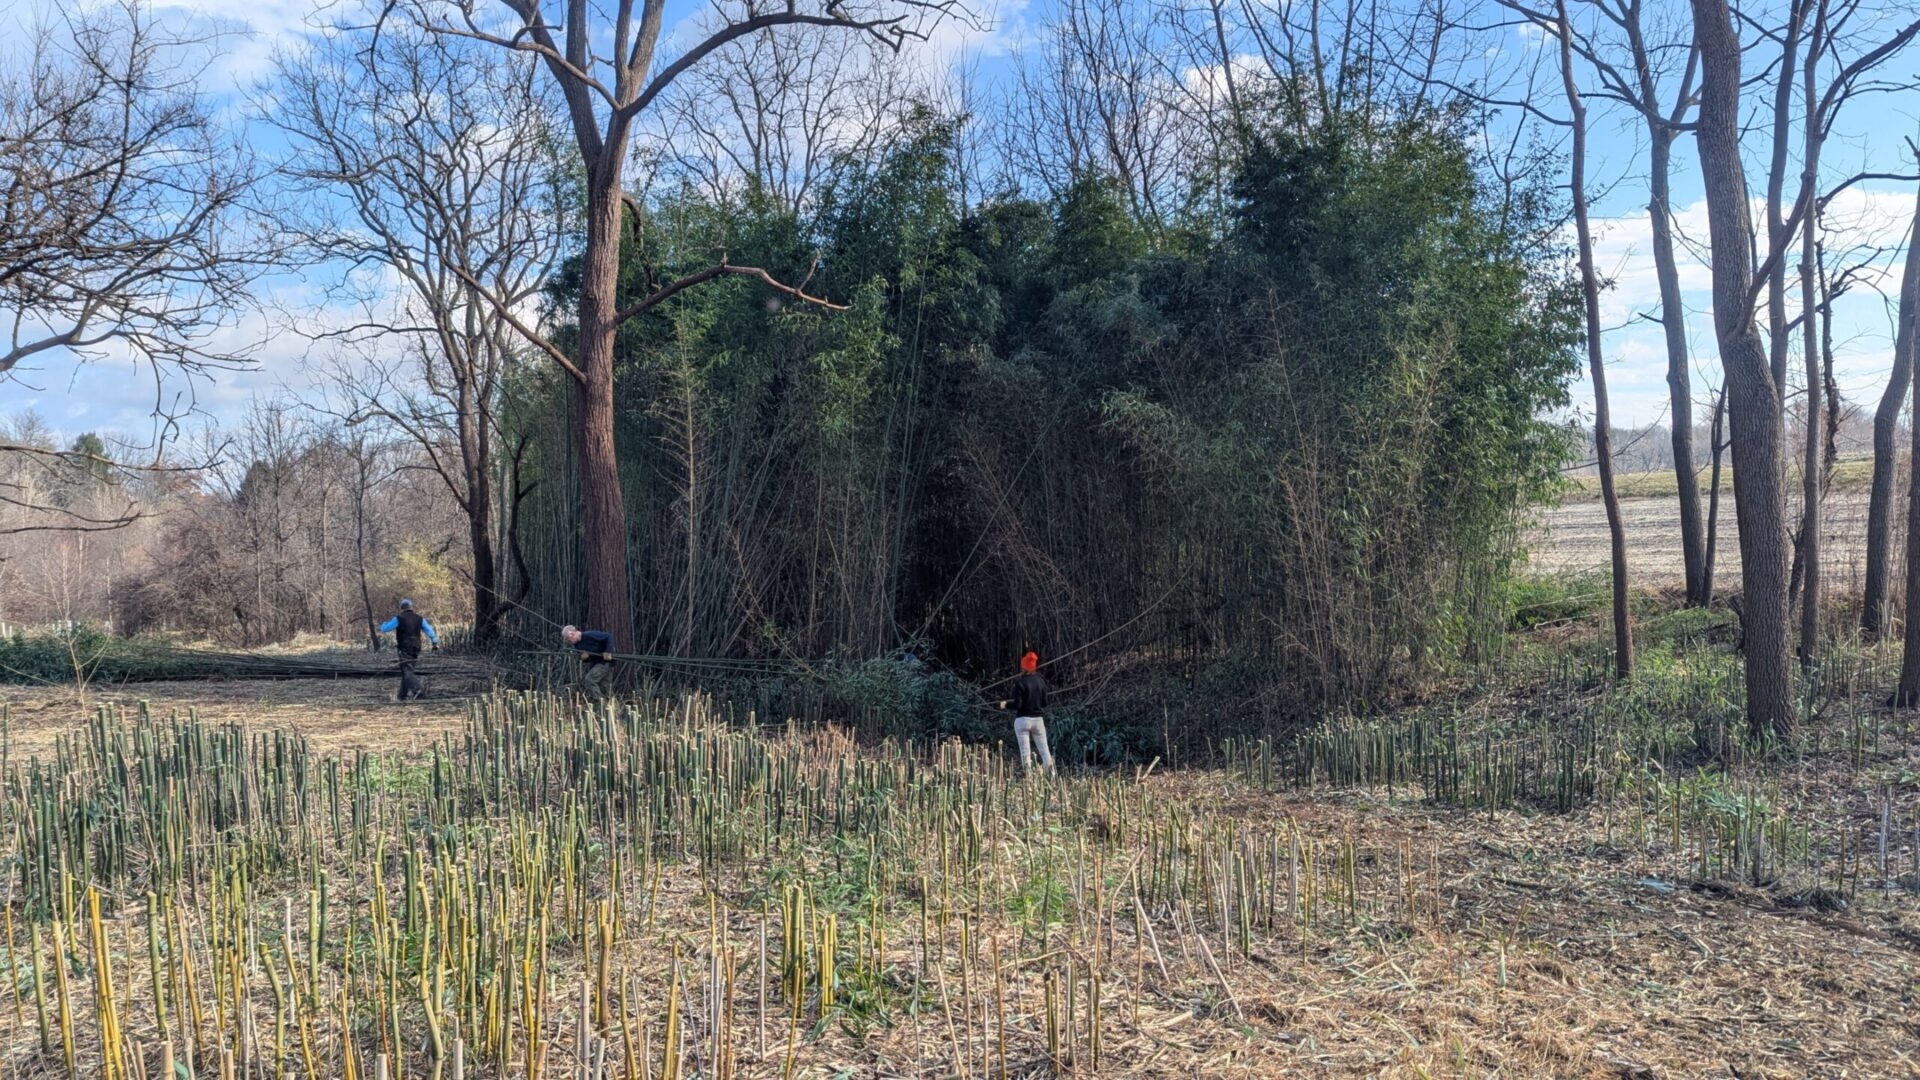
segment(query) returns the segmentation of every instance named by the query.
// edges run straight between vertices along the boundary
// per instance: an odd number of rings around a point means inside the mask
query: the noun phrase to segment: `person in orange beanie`
[[[1023,770],[1030,773],[1032,769],[1032,756],[1036,749],[1045,772],[1053,773],[1054,765],[1047,738],[1044,713],[1050,688],[1045,678],[1038,673],[1039,657],[1033,649],[1027,649],[1020,660],[1021,674],[1012,681],[1012,698],[999,703],[1000,708],[1012,710],[1014,717],[1014,728]]]

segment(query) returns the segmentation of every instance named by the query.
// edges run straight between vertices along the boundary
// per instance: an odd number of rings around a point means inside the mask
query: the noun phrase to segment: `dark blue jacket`
[[[590,665],[608,662],[600,658],[600,654],[612,653],[613,649],[613,640],[611,634],[605,631],[593,630],[585,630],[573,647],[584,654],[583,662]]]

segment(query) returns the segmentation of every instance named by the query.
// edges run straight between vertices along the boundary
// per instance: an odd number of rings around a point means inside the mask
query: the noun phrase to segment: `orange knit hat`
[[[1029,649],[1021,658],[1020,663],[1020,667],[1023,672],[1034,672],[1037,668],[1039,659],[1037,653]]]

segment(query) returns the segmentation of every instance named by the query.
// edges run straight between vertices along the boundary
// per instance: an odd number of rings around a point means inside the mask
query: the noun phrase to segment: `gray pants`
[[[611,678],[613,665],[609,663],[585,664],[578,686],[581,692],[591,699],[600,700],[606,696],[608,683]]]
[[[1045,771],[1051,773],[1055,765],[1049,747],[1044,719],[1040,717],[1015,717],[1014,725],[1023,771],[1031,772],[1033,752],[1036,748]]]
[[[399,666],[400,682],[396,697],[400,701],[409,701],[419,698],[424,690],[424,679],[416,672],[416,660],[407,658]]]

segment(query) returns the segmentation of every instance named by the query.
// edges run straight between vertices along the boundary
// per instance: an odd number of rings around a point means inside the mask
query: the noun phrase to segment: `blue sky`
[[[1592,159],[1598,267],[1614,284],[1602,298],[1609,383],[1617,423],[1662,421],[1666,413],[1665,348],[1659,327],[1642,317],[1658,310],[1640,168],[1643,137],[1637,120],[1594,100]],[[1843,395],[1864,406],[1876,400],[1890,363],[1893,294],[1914,203],[1913,186],[1883,181],[1857,187],[1836,201],[1829,215],[1835,249],[1862,243],[1886,249],[1836,310],[1837,370]],[[235,421],[255,396],[312,389],[308,343],[293,327],[342,316],[324,307],[320,282],[282,275],[265,282],[266,311],[246,313],[221,333],[221,345],[254,355],[257,368],[188,381],[173,375],[159,391],[166,401],[184,401],[189,392],[198,412],[213,426]],[[141,443],[152,430],[156,388],[152,372],[130,361],[45,359],[10,383],[0,383],[0,415],[31,406],[64,433],[93,429],[117,432]],[[295,46],[313,13],[313,0],[161,0],[167,15],[245,31],[230,38],[210,74],[214,91],[240,117],[246,88],[267,75],[274,48]],[[963,65],[974,79],[994,84],[1008,72],[1011,53],[1047,23],[1050,0],[992,0],[976,6],[979,25],[949,24],[907,61],[939,70]],[[1920,135],[1920,102],[1886,94],[1866,101],[1845,115],[1827,150],[1829,172],[1901,169],[1905,134]],[[1719,379],[1710,326],[1708,270],[1696,250],[1683,258],[1682,275],[1694,356],[1696,396],[1704,399]],[[1705,241],[1705,208],[1688,137],[1676,144],[1673,203],[1683,235]],[[1554,43],[1537,32],[1514,28],[1499,32],[1487,54],[1488,65],[1517,61]],[[0,25],[22,25],[41,9],[21,0],[0,0]],[[678,0],[669,7],[669,25],[683,28],[707,5],[691,0]],[[1583,378],[1574,388],[1579,408],[1590,408],[1590,390]],[[1915,58],[1901,58],[1896,75],[1914,77]],[[275,148],[265,141],[255,148],[270,156]]]

